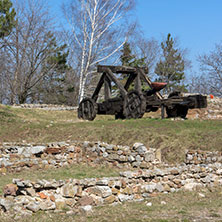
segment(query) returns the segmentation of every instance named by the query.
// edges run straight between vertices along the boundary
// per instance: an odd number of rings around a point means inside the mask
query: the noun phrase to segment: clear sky
[[[159,40],[166,38],[167,33],[171,33],[173,37],[179,37],[180,47],[187,48],[189,52],[188,56],[192,61],[195,71],[197,67],[196,57],[201,53],[208,52],[214,48],[215,43],[219,43],[222,39],[222,0],[138,0],[137,10],[136,11],[138,20],[146,36],[152,36]]]
[[[138,21],[146,37],[149,38],[153,37],[160,41],[168,35],[166,34],[171,33],[173,37],[179,38],[180,47],[188,49],[188,57],[192,62],[195,71],[198,71],[198,65],[195,58],[201,53],[208,52],[214,48],[215,43],[219,43],[222,39],[222,0],[137,0],[137,6],[135,12],[135,17]],[[49,6],[53,13],[60,15],[59,11],[60,7],[63,2],[67,2],[70,0],[48,0]]]

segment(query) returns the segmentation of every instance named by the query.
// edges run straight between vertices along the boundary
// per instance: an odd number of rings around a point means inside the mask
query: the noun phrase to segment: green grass
[[[114,116],[98,116],[93,122],[83,121],[78,119],[75,111],[51,111],[22,109],[5,106],[0,106],[0,142],[20,142],[24,141],[31,142],[45,142],[75,140],[82,141],[86,140],[93,141],[102,141],[115,144],[129,145],[131,146],[136,142],[142,142],[148,147],[158,148],[162,149],[164,160],[173,163],[182,161],[184,157],[184,150],[189,149],[216,150],[222,151],[222,120],[207,120],[203,121],[199,120],[173,121],[168,119],[162,120],[158,118],[152,119],[146,114],[144,118],[135,120],[114,120]],[[184,222],[199,221],[203,222],[208,221],[222,221],[222,204],[221,199],[222,191],[220,187],[216,190],[204,190],[205,198],[201,198],[197,192],[180,192],[167,195],[162,194],[156,197],[151,197],[148,201],[153,203],[152,207],[147,207],[145,202],[125,203],[115,206],[111,206],[97,207],[91,215],[66,215],[66,212],[57,213],[47,212],[40,212],[29,218],[22,218],[21,221],[45,222],[60,221],[66,222],[75,221],[103,222],[108,221],[126,222],[146,221],[163,222],[180,221]],[[43,170],[26,170],[19,173],[8,173],[5,175],[0,175],[0,189],[6,184],[11,182],[13,178],[20,178],[32,180],[43,179],[59,179],[114,176],[118,176],[118,170],[113,168],[96,166],[98,167],[94,167],[84,164],[80,164],[62,168]],[[15,219],[5,218],[0,216],[0,222],[11,222]],[[162,205],[160,201],[165,201],[167,205]]]
[[[83,141],[87,140],[92,141],[103,141],[109,143],[132,146],[136,142],[143,142],[147,147],[161,148],[163,152],[165,161],[174,162],[181,162],[184,157],[184,153],[185,149],[217,150],[222,151],[222,120],[196,120],[174,121],[168,119],[162,120],[158,118],[153,119],[149,118],[147,113],[143,119],[120,120],[114,120],[114,116],[97,116],[93,122],[78,120],[76,112],[72,111],[52,111],[21,109],[4,106],[0,106],[0,142],[9,141],[45,142],[57,141],[74,140]]]

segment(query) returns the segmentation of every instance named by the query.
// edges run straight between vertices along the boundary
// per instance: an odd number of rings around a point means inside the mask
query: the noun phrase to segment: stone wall
[[[120,173],[119,177],[101,178],[72,179],[64,180],[41,180],[33,181],[18,179],[13,179],[12,183],[5,186],[3,190],[4,194],[0,199],[0,213],[7,215],[16,215],[17,218],[26,215],[31,215],[40,210],[45,211],[50,210],[58,211],[66,209],[67,213],[74,214],[77,212],[87,212],[91,211],[93,206],[98,206],[108,204],[117,204],[126,201],[138,201],[143,200],[159,193],[165,193],[176,192],[182,189],[188,190],[192,190],[203,187],[222,186],[222,163],[221,152],[197,151],[188,151],[185,156],[185,163],[172,167],[160,164],[161,154],[158,150],[146,147],[140,143],[135,143],[132,147],[115,145],[99,142],[58,142],[60,143],[34,144],[4,143],[0,145],[0,173],[6,173],[9,171],[20,171],[29,167],[43,168],[58,167],[79,162],[91,162],[96,164],[100,164],[104,163],[120,167],[129,167],[129,171],[125,171]],[[132,167],[137,167],[136,171],[132,171]]]
[[[208,107],[203,109],[189,109],[187,117],[189,118],[187,119],[222,119],[222,98],[220,98],[216,97],[212,98],[209,96],[207,96],[208,103]],[[22,104],[20,105],[13,105],[13,107],[18,108],[38,109],[51,110],[77,110],[77,107],[67,106],[63,105],[47,104]],[[191,94],[189,94],[184,94],[184,96],[187,96]]]
[[[185,159],[186,164],[196,164],[194,165],[202,164],[217,163],[215,162],[222,163],[222,153],[221,151],[217,151],[209,152],[211,151],[194,150],[188,150],[186,154],[186,161]]]
[[[77,110],[77,107],[75,106],[60,105],[52,104],[20,104],[18,105],[13,105],[13,108],[20,108],[35,109],[52,110],[60,111],[67,110]]]
[[[214,97],[213,99],[208,96],[207,98],[208,104],[207,108],[201,109],[190,109],[188,112],[187,118],[190,119],[222,119],[222,98]]]
[[[191,191],[203,187],[222,186],[222,163],[215,163],[202,166],[192,165],[185,165],[185,164],[174,167],[162,169],[158,168],[151,170],[126,171],[121,173],[119,177],[103,178],[90,178],[78,180],[79,179],[59,180],[60,181],[52,180],[38,180],[34,182],[33,181],[18,179],[13,179],[13,184],[7,185],[4,189],[5,197],[0,198],[0,204],[2,211],[4,214],[20,216],[29,215],[40,210],[44,211],[51,210],[57,211],[66,209],[66,212],[70,214],[74,214],[78,211],[86,212],[91,211],[93,206],[98,206],[108,204],[115,204],[127,201],[138,201],[143,200],[159,193],[165,193],[176,192],[182,189]]]
[[[70,164],[81,162],[104,163],[120,167],[131,167],[148,168],[155,164],[161,163],[161,152],[152,148],[148,148],[140,143],[135,143],[132,147],[115,145],[99,142],[85,142],[81,143],[77,142],[60,142],[59,143],[35,144],[3,143],[0,147],[0,173],[5,173],[8,171],[21,171],[22,169],[31,167],[47,169],[53,167],[57,167],[66,166]]]

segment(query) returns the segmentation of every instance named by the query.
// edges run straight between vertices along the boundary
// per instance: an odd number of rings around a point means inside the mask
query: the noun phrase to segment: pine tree
[[[0,38],[3,38],[9,34],[12,29],[15,25],[15,16],[16,14],[14,8],[12,8],[12,4],[10,0],[0,0]]]
[[[145,62],[145,58],[141,58],[137,59],[135,55],[132,54],[132,49],[131,51],[130,45],[127,41],[123,46],[123,49],[121,51],[122,55],[121,53],[120,59],[122,66],[140,67],[144,67],[146,66]]]
[[[72,87],[70,87],[70,83],[66,83],[66,75],[70,68],[67,63],[67,58],[69,53],[66,48],[68,47],[66,45],[58,46],[57,47],[56,39],[52,37],[52,43],[49,54],[47,62],[45,65],[45,68],[47,71],[48,67],[54,67],[44,77],[41,83],[38,87],[38,91],[40,92],[42,101],[44,103],[50,103],[63,104],[67,103],[66,93],[67,94],[72,93],[73,91]]]
[[[172,39],[171,34],[168,34],[167,39],[166,41],[161,43],[161,47],[163,51],[163,57],[160,61],[156,66],[155,71],[155,73],[159,76],[158,81],[163,81],[168,83],[167,88],[166,86],[166,91],[169,92],[169,90],[179,90],[184,88],[184,86],[180,84],[183,79],[185,78],[184,69],[184,59],[183,59],[181,54],[178,49],[175,49],[175,42],[173,38]]]
[[[120,60],[122,64],[122,66],[139,67],[146,67],[145,59],[147,58],[143,57],[145,58],[136,58],[136,57],[132,52],[130,45],[127,41],[123,46],[123,49],[121,51],[122,53],[120,57]],[[125,84],[126,81],[128,76],[127,74],[123,75],[119,78],[121,79],[123,84]],[[134,83],[132,83],[129,88],[129,90],[133,90],[134,88]],[[145,88],[143,81],[142,82],[142,88]]]

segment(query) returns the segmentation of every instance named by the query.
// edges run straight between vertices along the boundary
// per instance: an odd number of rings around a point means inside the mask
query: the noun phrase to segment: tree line
[[[64,24],[58,27],[56,21],[50,14],[45,1],[41,0],[22,0],[16,1],[0,0],[0,103],[9,104],[20,103],[50,103],[76,105],[87,95],[91,94],[99,77],[96,71],[97,64],[123,65],[148,68],[148,75],[154,81],[163,81],[168,83],[165,93],[175,90],[200,93],[211,94],[222,97],[222,44],[218,43],[212,51],[198,57],[200,68],[200,74],[188,79],[186,74],[191,68],[191,62],[187,58],[186,49],[181,48],[177,40],[169,33],[161,43],[153,38],[146,38],[139,29],[133,18],[133,11],[136,4],[134,0],[79,0],[71,1],[62,7]]]

